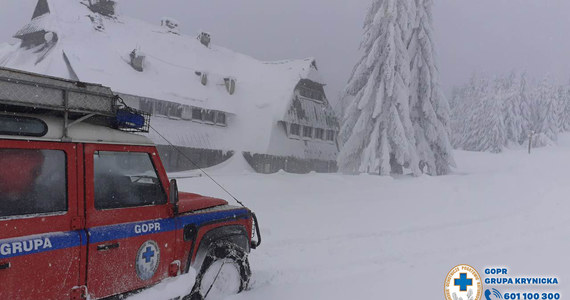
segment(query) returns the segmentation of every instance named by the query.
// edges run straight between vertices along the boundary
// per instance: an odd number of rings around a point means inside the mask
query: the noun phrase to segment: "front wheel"
[[[193,288],[193,298],[188,298],[193,300],[202,297],[209,300],[222,299],[226,296],[238,293],[247,289],[251,275],[251,272],[248,259],[247,254],[242,248],[232,243],[225,241],[217,241],[209,247],[196,278],[195,284]]]

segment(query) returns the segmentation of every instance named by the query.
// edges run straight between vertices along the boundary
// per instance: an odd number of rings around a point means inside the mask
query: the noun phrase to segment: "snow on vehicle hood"
[[[204,196],[197,194],[183,192],[179,192],[179,202],[178,206],[179,208],[179,213],[193,212],[194,211],[210,208],[218,206],[226,205],[229,203],[226,201],[221,199]]]

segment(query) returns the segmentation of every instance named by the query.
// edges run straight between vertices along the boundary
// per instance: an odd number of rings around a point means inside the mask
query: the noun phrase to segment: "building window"
[[[209,110],[205,112],[203,116],[204,116],[203,120],[206,122],[214,124],[215,122],[215,111]]]
[[[197,121],[201,121],[202,119],[203,112],[202,109],[198,108],[192,108],[192,119]]]
[[[313,128],[308,126],[303,126],[303,137],[306,138],[312,138],[312,136]]]
[[[157,101],[155,104],[155,109],[154,111],[155,115],[166,116],[167,116],[168,112],[166,107],[166,103],[165,103],[162,101]]]
[[[323,94],[319,91],[313,89],[305,88],[300,88],[299,92],[301,96],[311,99],[321,101],[323,100]]]
[[[226,120],[226,116],[224,112],[217,112],[216,115],[216,123],[217,125],[221,125],[223,126],[227,125]]]
[[[143,111],[148,113],[152,115],[153,113],[153,101],[149,100],[141,100],[140,103],[140,109]]]
[[[326,133],[326,140],[329,141],[334,141],[335,139],[335,131],[333,130],[327,130]]]
[[[325,137],[324,133],[324,129],[318,128],[316,128],[315,131],[315,139],[318,139],[323,140]]]
[[[192,118],[192,108],[188,106],[184,105],[183,107],[182,114],[182,119],[187,120],[191,120]]]
[[[168,116],[171,118],[178,119],[182,118],[183,106],[179,104],[170,103],[169,105],[169,109]]]
[[[140,100],[140,109],[145,112],[158,116],[169,117],[175,119],[179,119],[183,117],[184,106],[180,104],[171,102],[150,100]]]
[[[290,135],[296,136],[300,136],[300,125],[296,124],[291,124],[290,127]]]

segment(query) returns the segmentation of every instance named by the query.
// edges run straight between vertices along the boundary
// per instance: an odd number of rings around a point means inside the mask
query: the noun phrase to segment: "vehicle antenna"
[[[186,159],[214,183],[240,205],[243,207],[246,207],[242,202],[217,181],[211,176],[188,156],[172,143],[163,135],[157,130],[153,126],[149,125],[150,128],[155,132],[163,139],[183,157]],[[121,104],[128,108],[130,108],[124,101],[121,97],[117,95],[116,97]]]
[[[154,131],[163,139],[173,148],[183,157],[185,158],[191,163],[207,177],[219,187],[239,204],[243,207],[245,207],[245,205],[223,186],[206,172],[205,170],[199,167],[196,163],[177,147],[172,143],[164,136],[152,126],[149,127]]]

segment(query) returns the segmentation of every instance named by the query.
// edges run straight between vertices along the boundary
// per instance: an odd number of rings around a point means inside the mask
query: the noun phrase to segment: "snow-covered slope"
[[[242,174],[215,177],[257,213],[264,237],[262,246],[250,255],[253,274],[252,290],[227,299],[267,300],[292,299],[443,299],[443,282],[448,271],[457,264],[470,264],[482,272],[486,266],[508,266],[513,275],[538,275],[560,277],[561,286],[552,288],[565,294],[570,292],[565,282],[570,276],[566,257],[570,247],[570,214],[568,167],[570,163],[570,135],[561,136],[560,146],[538,149],[530,156],[523,150],[494,154],[459,151],[455,153],[459,167],[452,175],[438,177],[400,178],[311,174],[307,175],[279,174],[272,175]],[[228,198],[205,177],[179,180],[181,190],[194,191]],[[515,289],[511,287],[492,286],[504,292]],[[180,288],[188,283],[181,280],[171,285]],[[157,299],[141,295],[140,299]]]

